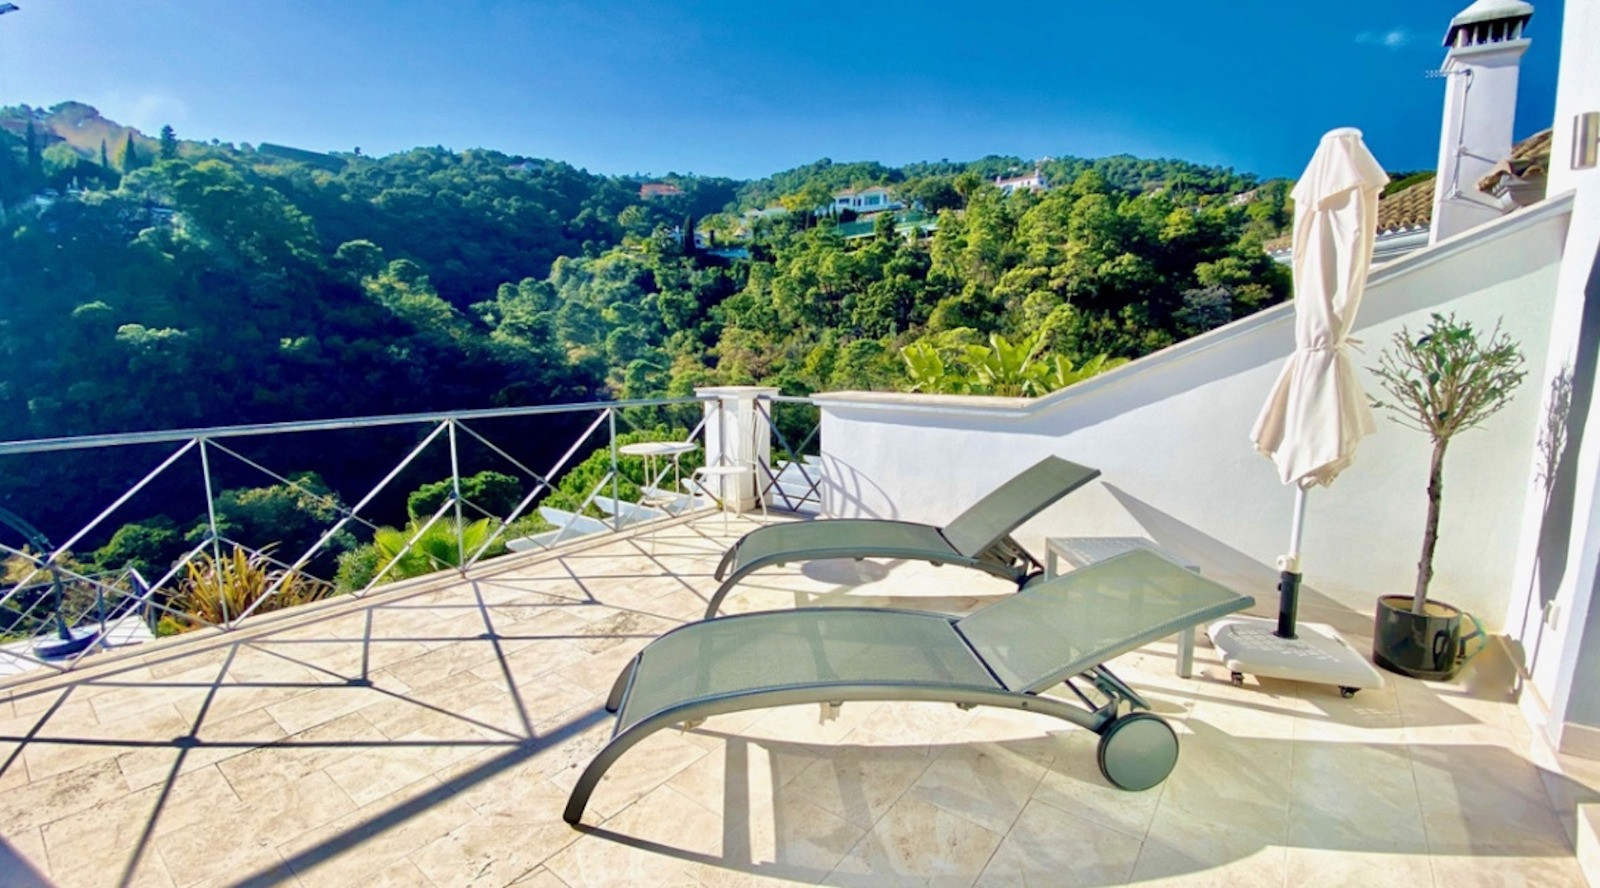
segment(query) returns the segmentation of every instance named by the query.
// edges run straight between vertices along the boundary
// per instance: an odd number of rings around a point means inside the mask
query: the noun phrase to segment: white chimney
[[[1534,6],[1521,0],[1478,0],[1453,18],[1444,41],[1447,51],[1442,70],[1446,86],[1430,244],[1498,217],[1502,211],[1498,202],[1478,190],[1476,183],[1511,152],[1520,59],[1531,42],[1523,35]]]

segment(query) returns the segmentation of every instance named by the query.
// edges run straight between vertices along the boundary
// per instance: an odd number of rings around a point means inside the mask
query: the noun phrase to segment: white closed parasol
[[[1274,642],[1251,638],[1249,645],[1281,648],[1298,637],[1295,622],[1300,579],[1299,552],[1307,488],[1328,484],[1352,462],[1359,440],[1376,430],[1370,409],[1347,350],[1370,266],[1376,231],[1379,192],[1389,180],[1354,128],[1342,128],[1327,132],[1294,190],[1293,271],[1296,346],[1282,370],[1250,434],[1257,449],[1273,461],[1284,484],[1296,484],[1296,500],[1289,552],[1280,558],[1279,617]],[[1289,658],[1291,665],[1280,668],[1276,662],[1229,664],[1237,676],[1242,672],[1317,680],[1304,669],[1325,656],[1359,659],[1359,666],[1334,670],[1333,680],[1352,694],[1355,688],[1381,686],[1381,675],[1338,638],[1329,638],[1340,650],[1308,653],[1305,645],[1319,646],[1321,635],[1273,654]],[[1253,626],[1242,635],[1261,636],[1260,626]],[[1217,643],[1219,623],[1209,630]]]

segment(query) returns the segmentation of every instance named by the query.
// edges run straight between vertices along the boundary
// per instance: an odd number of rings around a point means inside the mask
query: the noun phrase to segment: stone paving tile
[[[1162,806],[1157,810],[1142,845],[1130,881],[1138,885],[1203,886],[1207,888],[1230,888],[1237,886],[1287,886],[1287,861],[1284,844],[1285,823],[1260,827],[1237,824],[1223,805],[1202,816],[1177,808]],[[1335,884],[1316,881],[1311,884]]]
[[[791,796],[779,796],[772,806],[728,811],[724,818],[720,860],[690,863],[683,876],[709,888],[752,885],[813,884],[819,881],[819,875],[833,870],[860,841],[865,830],[802,799]]]
[[[919,800],[905,799],[891,807],[859,841],[827,877],[829,884],[964,886],[971,885],[989,862],[1005,836],[985,828],[960,815]]]
[[[692,862],[722,857],[722,819],[667,787],[662,785],[643,797],[636,804],[604,823],[604,831],[595,837],[617,836],[617,840],[573,842],[544,862],[544,866],[564,882],[576,886],[624,886],[668,884],[686,870]]]
[[[1142,849],[1141,841],[1120,831],[1092,822],[1068,816],[1040,802],[1032,802],[1021,814],[983,870],[977,882],[986,886],[1025,886],[1038,884],[1040,874],[1048,873],[1051,884],[1063,886],[1122,885],[1129,880]]]
[[[477,814],[466,802],[455,798],[434,778],[429,778],[280,843],[276,850],[306,888],[363,885],[368,873],[377,872],[408,857],[413,852],[472,819]]]
[[[120,720],[99,725],[75,727],[55,724],[55,719],[44,725],[25,746],[23,754],[31,779],[38,780],[107,759],[115,759],[141,744],[166,743],[189,732],[192,721],[183,717],[170,705],[153,702],[142,711],[131,712]]]
[[[135,749],[117,756],[117,763],[130,790],[138,790],[169,778],[175,764],[184,773],[214,764],[276,741],[286,736],[281,727],[264,711],[256,709],[230,719],[204,720],[194,737],[198,742],[192,745],[183,742],[188,733],[173,736],[167,744]],[[182,762],[178,762],[179,751],[183,752]]]
[[[156,833],[189,830],[204,822],[210,812],[224,804],[238,801],[214,770],[210,775],[197,775],[179,787],[156,786],[112,799],[46,825],[42,831],[52,864],[52,876],[62,883],[115,885],[132,870],[137,872],[148,866],[165,871],[164,863],[153,851],[151,841]]]
[[[261,781],[269,782],[283,776],[291,778],[307,775],[350,755],[352,750],[378,748],[387,738],[359,713],[353,713],[303,732],[237,755],[219,763],[217,767],[233,786],[248,794],[250,786]]]
[[[0,795],[0,821],[5,831],[31,829],[121,798],[127,791],[114,758],[106,758],[71,771],[32,781]]]
[[[1115,791],[1098,774],[1093,733],[1033,713],[902,703],[797,706],[719,715],[691,730],[659,732],[621,758],[596,791],[581,831],[559,820],[570,788],[613,729],[600,705],[619,671],[650,638],[702,612],[726,538],[717,515],[638,538],[494,565],[464,584],[374,595],[351,610],[235,643],[163,644],[143,659],[61,690],[0,692],[0,833],[7,851],[55,885],[225,885],[255,883],[376,886],[660,884],[668,886],[950,884],[1384,884],[1401,875],[1421,885],[1581,885],[1572,854],[1572,810],[1600,797],[1600,765],[1548,755],[1485,676],[1451,685],[1395,679],[1346,701],[1327,688],[1253,679],[1238,689],[1202,640],[1193,679],[1174,676],[1171,638],[1119,659],[1114,667],[1175,724],[1183,750],[1172,777],[1144,794]],[[888,605],[963,613],[1009,590],[971,573],[910,564],[841,561],[765,570],[730,600],[730,610],[801,604]],[[733,520],[730,535],[755,525]]]
[[[436,886],[500,886],[512,883],[579,838],[579,834],[551,814],[565,804],[565,793],[542,779],[518,786],[514,797],[503,804],[479,810],[476,816],[410,854],[408,859]]]
[[[862,828],[871,828],[901,798],[932,764],[932,760],[919,750],[849,746],[815,746],[812,762],[781,788],[784,794],[803,799]]]

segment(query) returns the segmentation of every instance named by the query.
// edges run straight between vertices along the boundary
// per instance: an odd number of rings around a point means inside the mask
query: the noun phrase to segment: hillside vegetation
[[[701,383],[768,383],[794,394],[834,388],[925,389],[901,355],[947,357],[954,368],[997,340],[1029,344],[1027,359],[1080,370],[1147,353],[1285,298],[1288,275],[1264,256],[1259,244],[1287,224],[1286,185],[1187,162],[1130,158],[948,161],[896,166],[822,161],[752,182],[674,174],[652,179],[595,175],[562,162],[481,150],[422,148],[383,157],[183,140],[168,129],[154,139],[107,120],[86,105],[67,103],[48,110],[0,108],[0,439],[689,393]],[[921,212],[909,230],[882,214],[867,237],[845,239],[837,217],[812,213],[839,189],[881,184]],[[38,507],[46,478],[0,479],[0,505]],[[1052,189],[1004,195],[991,181],[1039,168]],[[645,182],[670,182],[682,193],[646,200],[639,195]],[[1030,375],[1032,391],[1068,373]],[[952,383],[964,391],[1001,390],[968,380]],[[743,212],[785,206],[758,218]]]

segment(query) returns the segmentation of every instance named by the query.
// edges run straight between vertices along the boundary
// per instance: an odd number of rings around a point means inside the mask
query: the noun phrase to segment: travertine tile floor
[[[1117,662],[1182,733],[1182,759],[1166,784],[1140,795],[1111,790],[1096,772],[1092,734],[1031,714],[900,703],[847,705],[832,719],[810,706],[717,717],[688,732],[661,732],[623,757],[595,794],[584,832],[559,820],[569,786],[611,730],[601,699],[622,664],[654,634],[701,613],[726,536],[719,516],[662,528],[654,541],[617,538],[555,556],[515,558],[484,566],[468,579],[386,593],[273,625],[268,633],[146,646],[139,655],[59,681],[0,690],[0,885],[575,886],[609,884],[692,886],[825,883],[835,885],[1582,885],[1571,847],[1576,804],[1600,799],[1600,764],[1541,755],[1513,706],[1452,686],[1393,679],[1388,689],[1341,700],[1331,688],[1271,682],[1235,688],[1204,645],[1192,680],[1174,677],[1172,644],[1154,644]],[[885,600],[886,592],[917,593],[895,605],[961,610],[1009,587],[967,571],[915,565],[829,563],[767,571],[729,610],[825,600]]]

